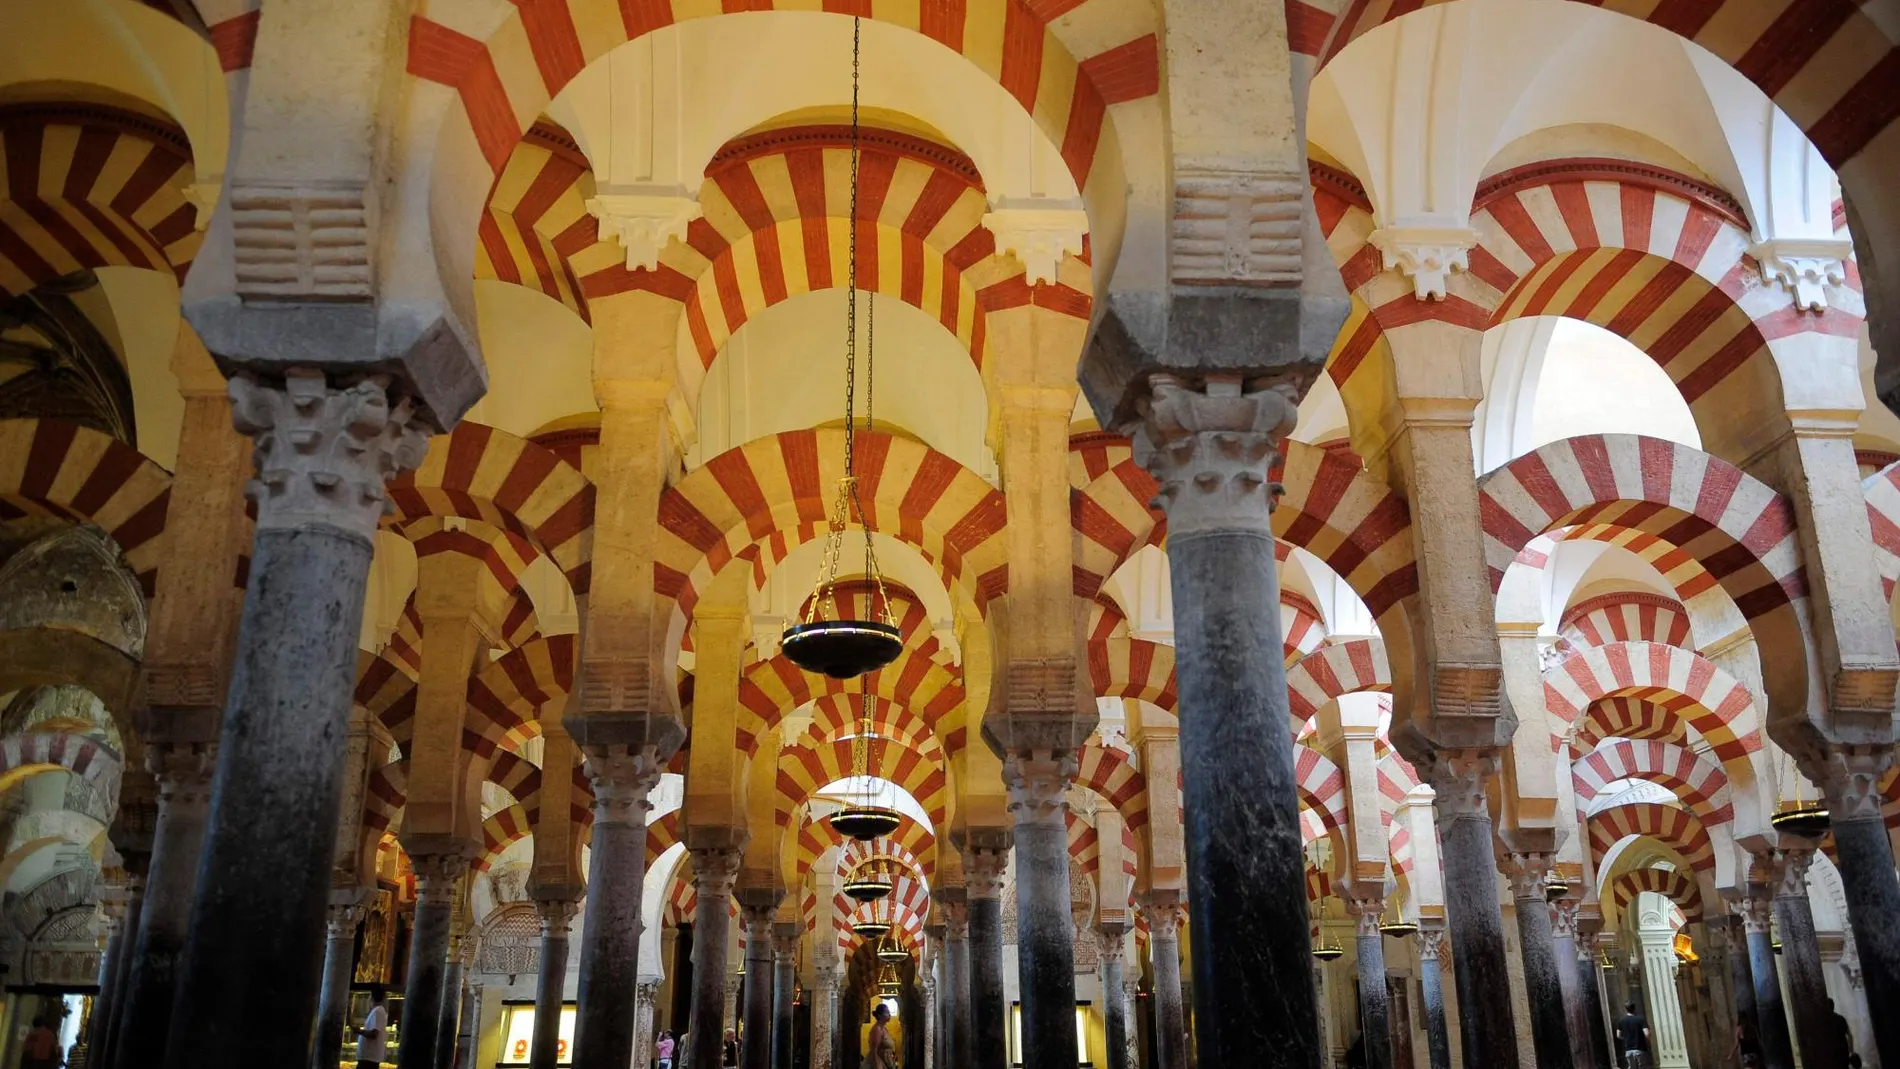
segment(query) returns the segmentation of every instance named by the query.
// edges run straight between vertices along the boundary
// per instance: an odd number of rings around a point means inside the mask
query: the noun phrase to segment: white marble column
[[[814,982],[811,994],[811,1069],[834,1069],[836,1045],[835,1035],[838,985],[841,979],[837,966],[827,963],[818,965],[814,970]]]
[[[1682,1011],[1675,981],[1676,963],[1672,930],[1665,926],[1656,928],[1646,926],[1639,931],[1639,941],[1643,957],[1652,1060],[1657,1069],[1690,1069],[1682,1018]]]
[[[636,1069],[649,1065],[652,1061],[655,1042],[655,1010],[660,981],[643,977],[635,988],[634,1041],[632,1064]]]

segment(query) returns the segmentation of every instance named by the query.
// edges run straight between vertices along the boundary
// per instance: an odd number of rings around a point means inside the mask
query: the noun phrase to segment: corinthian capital
[[[1170,893],[1151,893],[1140,897],[1136,903],[1138,913],[1149,929],[1151,939],[1170,940],[1178,938],[1181,904],[1177,895]]]
[[[1013,843],[1009,832],[996,829],[973,829],[966,833],[962,847],[967,895],[971,899],[1001,899],[1008,856]]]
[[[1213,531],[1253,531],[1269,534],[1273,495],[1267,471],[1279,461],[1279,445],[1297,421],[1297,399],[1291,386],[1251,387],[1237,374],[1209,374],[1201,384],[1175,375],[1157,373],[1149,379],[1149,396],[1137,402],[1141,420],[1132,430],[1136,460],[1161,484],[1155,503],[1168,513],[1170,537]]]
[[[1018,824],[1051,824],[1061,828],[1067,808],[1066,791],[1079,770],[1079,759],[1073,751],[1045,750],[1013,750],[1003,755],[1002,778],[1008,793],[1008,810],[1016,817]]]
[[[1441,817],[1446,819],[1473,816],[1488,816],[1486,785],[1488,778],[1498,773],[1500,762],[1498,756],[1490,751],[1471,750],[1467,751],[1442,751],[1432,756],[1419,770],[1435,792],[1435,804]]]
[[[695,889],[702,900],[709,898],[723,901],[731,895],[743,858],[743,848],[736,846],[713,846],[691,849]]]
[[[649,796],[684,737],[683,729],[673,716],[633,715],[590,715],[574,717],[564,724],[580,749],[585,773],[594,795],[595,826],[624,825],[644,828],[651,806]]]
[[[308,368],[290,368],[280,383],[262,381],[249,372],[237,371],[229,382],[234,428],[253,439],[255,474],[246,491],[257,506],[257,530],[299,529],[325,525],[370,540],[389,505],[384,487],[389,479],[420,464],[426,451],[427,435],[419,422],[413,423],[414,405],[407,396],[391,400],[388,376],[373,375],[334,385],[324,372]]]
[[[1818,759],[1817,778],[1828,801],[1831,822],[1882,820],[1879,784],[1896,760],[1894,746],[1828,746]]]

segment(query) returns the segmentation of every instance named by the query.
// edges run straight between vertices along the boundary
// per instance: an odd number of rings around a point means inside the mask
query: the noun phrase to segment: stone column
[[[1074,931],[1070,893],[1066,790],[1079,768],[1076,752],[1044,747],[1033,751],[1014,750],[1003,756],[1003,780],[1009,795],[1008,811],[1015,817],[1015,874],[1022,1059],[1024,1065],[1071,1066],[1079,1063],[1075,1018]]]
[[[632,1065],[637,1069],[650,1065],[653,1060],[653,1050],[656,1041],[655,1014],[659,983],[654,980],[640,980],[636,986],[634,1014],[634,1029],[635,1035]]]
[[[1178,900],[1174,895],[1163,892],[1150,892],[1137,903],[1141,916],[1148,926],[1154,1005],[1153,1010],[1157,1069],[1188,1069],[1185,1014],[1181,984],[1178,933],[1180,917]]]
[[[836,1048],[836,1019],[839,972],[835,964],[826,959],[815,966],[813,972],[814,983],[811,995],[811,1044],[810,1069],[834,1069]],[[838,1069],[852,1069],[852,1067],[838,1067]]]
[[[1355,886],[1346,893],[1345,904],[1348,912],[1356,918],[1356,942],[1359,1001],[1358,1009],[1364,1044],[1367,1069],[1392,1069],[1393,1062],[1390,1038],[1390,1016],[1382,933],[1378,928],[1385,904],[1382,884],[1374,887]]]
[[[334,892],[329,914],[316,1037],[311,1065],[312,1069],[334,1069],[339,1064],[341,1048],[346,1038],[348,998],[354,969],[355,934],[364,914],[362,903],[363,891],[351,888]]]
[[[164,1050],[171,1018],[178,958],[184,948],[191,900],[209,807],[213,749],[207,741],[148,740],[144,758],[158,788],[152,851],[137,928],[121,988],[111,1053],[114,1062],[96,1061],[95,1065],[117,1065],[127,1069],[144,1069],[152,1051]]]
[[[1429,1069],[1451,1069],[1451,1056],[1442,982],[1443,957],[1446,949],[1447,934],[1441,920],[1432,917],[1429,923],[1422,919],[1420,933],[1420,967],[1426,1025],[1427,1051]]]
[[[1499,769],[1496,755],[1485,751],[1441,751],[1419,769],[1434,789],[1458,1005],[1461,1019],[1464,1059],[1472,1069],[1516,1069],[1519,1064],[1509,985],[1504,982],[1508,968],[1498,896],[1492,826],[1484,783]]]
[[[934,1047],[936,1035],[936,1021],[938,1001],[938,987],[936,978],[926,970],[919,978],[923,991],[924,1012],[923,1060],[924,1069],[936,1069],[936,1061]]]
[[[1644,963],[1647,1018],[1650,1028],[1651,1059],[1656,1069],[1688,1069],[1689,1062],[1680,1001],[1676,984],[1677,961],[1674,950],[1673,931],[1666,926],[1655,929],[1641,929],[1638,934]]]
[[[796,967],[799,925],[790,922],[774,924],[773,933],[774,970],[773,993],[773,1023],[771,1035],[771,1069],[792,1069],[794,1053],[794,1003],[796,984]]]
[[[360,623],[375,531],[385,507],[385,481],[422,461],[427,431],[408,398],[393,398],[383,375],[331,379],[319,370],[294,368],[268,384],[242,371],[231,381],[234,426],[254,439],[258,478],[249,485],[257,518],[238,644],[221,731],[209,812],[164,1064],[170,1069],[196,1069],[209,1064],[302,1066],[310,1055],[344,767]]]
[[[670,716],[602,713],[566,717],[562,722],[581,749],[584,770],[594,795],[592,837],[577,986],[577,1013],[572,1064],[575,1069],[625,1069],[631,1058],[635,1041],[634,1022],[627,1010],[636,997],[642,892],[646,871],[646,825],[651,806],[649,795],[685,734],[678,721]]]
[[[1900,1012],[1884,1012],[1884,1008],[1900,1006],[1900,891],[1893,848],[1883,820],[1878,784],[1895,760],[1895,747],[1889,746],[1835,746],[1824,752],[1816,777],[1828,801],[1835,854],[1861,969],[1875,1042],[1883,1066],[1900,1066]]]
[[[1772,889],[1769,885],[1750,881],[1733,905],[1741,917],[1746,938],[1748,963],[1753,985],[1755,1011],[1760,1029],[1758,1037],[1762,1048],[1765,1069],[1794,1069],[1793,1049],[1783,1002],[1776,958],[1772,948],[1771,919],[1773,910]]]
[[[771,1069],[775,974],[774,951],[774,927],[777,893],[772,892],[762,898],[742,906],[742,920],[744,928],[746,973],[744,995],[741,1065],[746,1069]],[[742,899],[751,897],[742,892]]]
[[[1108,1069],[1138,1069],[1129,1060],[1129,1039],[1130,1032],[1127,1003],[1124,996],[1124,937],[1126,926],[1119,923],[1105,923],[1100,926],[1100,979],[1103,998],[1104,1042]]]
[[[945,1049],[946,1066],[958,1068],[974,1064],[972,1031],[973,1023],[970,998],[971,981],[969,933],[970,927],[966,888],[952,887],[940,892],[939,899],[944,906],[945,924],[944,985]]]
[[[128,918],[129,899],[126,895],[102,896],[101,908],[106,920],[106,940],[101,951],[98,990],[89,1022],[87,1041],[90,1057],[103,1059],[109,1055],[113,1020],[120,1001],[121,976],[120,969],[130,925],[136,923]]]
[[[1749,948],[1742,918],[1737,915],[1729,915],[1710,922],[1712,926],[1718,923],[1725,924],[1729,946],[1728,965],[1730,972],[1730,984],[1735,1000],[1736,1025],[1761,1044],[1762,1024],[1757,1011]]]
[[[1536,1059],[1539,1069],[1573,1069],[1573,1058],[1552,928],[1551,911],[1545,896],[1553,858],[1544,853],[1515,853],[1511,855],[1507,874],[1511,879]]]
[[[1006,1039],[1007,1020],[1002,965],[1001,897],[1011,833],[998,829],[968,829],[962,847],[969,915],[971,1041],[966,1051],[970,1065],[978,1069],[1004,1069],[1008,1062]]]
[[[569,953],[571,924],[580,904],[570,896],[539,897],[535,903],[541,922],[541,939],[537,980],[534,1029],[531,1039],[529,1060],[531,1069],[555,1069],[559,1052],[559,1023],[564,1001],[564,990]]]
[[[1209,373],[1199,385],[1171,374],[1154,373],[1138,406],[1142,419],[1133,438],[1136,458],[1157,480],[1169,527],[1167,545],[1175,612],[1176,673],[1182,716],[1180,730],[1188,883],[1199,1063],[1210,1066],[1245,1066],[1270,1049],[1287,1065],[1317,1065],[1322,1052],[1309,942],[1302,841],[1280,629],[1278,581],[1270,516],[1274,498],[1267,474],[1298,414],[1291,390],[1249,388],[1239,374]]]
[[[1804,1066],[1845,1065],[1847,1051],[1840,1049],[1834,1029],[1820,953],[1807,891],[1806,874],[1814,856],[1811,848],[1774,851],[1765,868],[1773,868],[1774,906],[1782,949],[1780,966],[1787,971],[1788,997],[1801,1062]]]
[[[1589,1063],[1601,1069],[1609,1069],[1617,1063],[1611,1049],[1611,1038],[1604,1007],[1605,1003],[1601,967],[1593,950],[1586,942],[1578,951],[1579,979],[1583,986],[1588,1014],[1593,1061]]]
[[[452,937],[443,972],[442,992],[438,1022],[435,1069],[453,1069],[457,1042],[460,1032],[460,1015],[463,1008],[465,964],[461,957],[459,937]]]
[[[1578,898],[1567,895],[1553,904],[1551,925],[1553,961],[1562,1000],[1573,1065],[1579,1069],[1588,1069],[1596,1064],[1590,1041],[1590,1024],[1582,979],[1578,969],[1577,923],[1581,902]]]
[[[691,849],[697,902],[694,916],[693,987],[688,1039],[692,1061],[682,1069],[716,1069],[720,1065],[727,1008],[726,989],[728,975],[727,950],[730,933],[730,910],[733,887],[743,857],[743,845],[715,845]],[[731,833],[728,837],[742,844],[744,832],[733,829],[706,829]]]
[[[417,888],[401,1023],[401,1040],[398,1056],[399,1069],[436,1069],[439,1044],[453,1040],[441,1033],[444,999],[460,996],[458,992],[446,992],[450,943],[459,881],[469,868],[470,858],[461,854],[432,854],[413,857]]]

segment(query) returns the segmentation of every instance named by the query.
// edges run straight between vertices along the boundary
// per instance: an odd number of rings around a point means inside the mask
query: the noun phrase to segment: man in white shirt
[[[358,1037],[358,1069],[379,1069],[386,1055],[388,1032],[388,1018],[384,991],[379,987],[371,990],[371,1007],[361,1028],[355,1030]]]

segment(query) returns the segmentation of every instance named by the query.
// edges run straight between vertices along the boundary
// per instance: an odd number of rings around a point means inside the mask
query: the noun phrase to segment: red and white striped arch
[[[483,756],[538,728],[543,711],[566,698],[573,685],[579,650],[578,634],[564,634],[537,638],[514,649],[481,668],[468,685],[468,722],[464,737],[465,749]]]
[[[1606,697],[1637,697],[1680,718],[1707,740],[1733,783],[1751,784],[1754,780],[1748,756],[1761,748],[1761,714],[1750,691],[1734,677],[1693,651],[1654,643],[1631,642],[1579,649],[1543,673],[1546,708],[1563,724],[1572,724],[1593,704]]]
[[[1880,575],[1886,600],[1891,604],[1896,584],[1900,582],[1900,461],[1885,467],[1863,482],[1863,491],[1866,501],[1869,526],[1873,541],[1875,562]]]
[[[1679,713],[1680,706],[1674,698],[1665,697],[1660,701],[1628,696],[1608,696],[1591,702],[1582,717],[1574,724],[1576,749],[1586,751],[1602,744],[1603,740],[1615,738],[1664,742],[1681,745],[1688,741],[1688,724]]]
[[[842,849],[850,842],[833,829],[827,820],[812,818],[808,808],[800,811],[794,849],[781,852],[788,884],[799,882],[809,872],[826,851],[835,847]],[[936,839],[931,827],[901,812],[899,828],[885,839],[914,859],[925,880],[935,877]]]
[[[871,728],[879,735],[896,740],[937,761],[944,760],[944,748],[931,722],[906,706],[874,695],[872,699]],[[817,698],[808,706],[813,722],[794,743],[808,745],[825,744],[857,733],[863,699],[856,694],[836,693]]]
[[[782,653],[747,666],[741,676],[738,698],[741,711],[736,729],[738,745],[749,753],[755,747],[757,736],[779,724],[785,716],[804,706],[823,704],[827,720],[856,724],[862,693],[873,694],[873,719],[891,724],[900,737],[928,738],[932,745],[950,746],[949,740],[935,740],[936,724],[964,702],[964,689],[956,673],[915,648],[906,648],[890,666],[846,682],[808,673],[796,667]],[[925,734],[919,737],[909,725],[922,724]]]
[[[0,419],[0,522],[28,516],[46,516],[74,523],[90,523],[102,528],[119,548],[148,597],[154,592],[172,481],[170,474],[127,444],[101,432],[62,421],[46,419]]]
[[[855,922],[874,921],[889,924],[898,943],[912,947],[922,947],[923,929],[929,915],[930,899],[928,885],[906,872],[895,873],[891,894],[871,903],[859,903],[841,894],[835,895],[832,910],[832,927],[837,937],[837,945],[848,951],[864,940],[850,928]]]
[[[63,770],[101,790],[118,787],[123,761],[107,747],[83,736],[60,732],[35,731],[0,741],[0,784],[13,785],[26,776],[48,771]]]
[[[625,252],[598,234],[598,220],[586,211],[585,203],[594,193],[594,180],[588,161],[566,132],[544,121],[536,123],[517,145],[491,187],[477,233],[475,277],[513,283],[543,294],[591,322],[586,296],[606,291],[624,273]]]
[[[1146,779],[1134,765],[1129,754],[1124,750],[1093,740],[1082,749],[1075,783],[1090,790],[1112,805],[1121,816],[1126,827],[1132,829],[1146,826],[1150,817]]]
[[[1096,697],[1112,697],[1145,701],[1169,712],[1176,711],[1178,699],[1174,668],[1175,662],[1173,646],[1134,638],[1109,638],[1089,644],[1087,652],[1091,681]]]
[[[1668,788],[1708,826],[1728,823],[1735,815],[1726,774],[1718,764],[1687,748],[1658,740],[1618,739],[1606,741],[1572,763],[1573,783],[1579,803],[1588,806],[1608,784],[1623,780],[1643,780]]]
[[[946,822],[949,802],[947,774],[941,761],[932,761],[918,750],[892,739],[869,740],[866,762],[861,772],[854,768],[854,739],[838,739],[831,742],[787,747],[780,752],[776,775],[777,791],[775,818],[779,828],[789,828],[796,814],[826,785],[860,774],[885,779],[912,796],[934,825],[941,828]]]
[[[1298,593],[1283,588],[1280,596],[1284,662],[1289,669],[1300,659],[1320,647],[1327,637],[1326,627],[1322,614],[1310,601]]]
[[[1567,608],[1562,615],[1559,632],[1574,645],[1603,645],[1616,642],[1641,641],[1680,646],[1689,645],[1691,630],[1689,615],[1678,601],[1660,595],[1634,590],[1614,592],[1586,599]]]
[[[1607,896],[1613,904],[1613,912],[1604,920],[1614,926],[1636,900],[1641,891],[1653,892],[1668,898],[1681,912],[1686,923],[1698,921],[1704,918],[1704,903],[1699,883],[1681,872],[1671,869],[1649,868],[1634,868],[1621,873],[1611,881]]]
[[[1295,663],[1287,672],[1289,696],[1289,717],[1296,736],[1323,707],[1346,693],[1367,692],[1390,693],[1392,680],[1383,642],[1376,638],[1361,638],[1322,646]]]
[[[1606,809],[1587,817],[1590,847],[1599,863],[1617,843],[1629,837],[1649,838],[1673,849],[1698,872],[1713,872],[1715,865],[1713,847],[1706,828],[1698,817],[1688,809],[1657,803],[1631,803]]]

